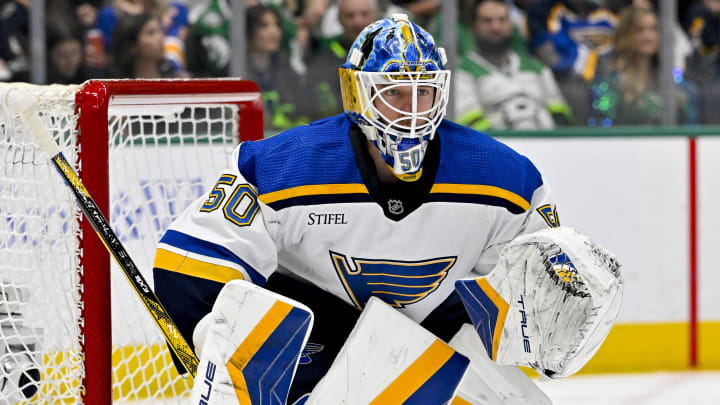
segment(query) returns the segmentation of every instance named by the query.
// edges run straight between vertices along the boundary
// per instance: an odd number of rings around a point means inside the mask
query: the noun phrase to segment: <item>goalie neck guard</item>
[[[378,149],[385,162],[399,179],[406,181],[415,181],[422,175],[422,165],[427,146],[445,115],[449,94],[450,71],[443,70],[446,60],[444,49],[436,47],[431,35],[408,19],[406,15],[397,14],[389,18],[379,20],[369,25],[358,35],[351,48],[346,61],[339,69],[344,110],[353,122],[359,125],[365,135]]]

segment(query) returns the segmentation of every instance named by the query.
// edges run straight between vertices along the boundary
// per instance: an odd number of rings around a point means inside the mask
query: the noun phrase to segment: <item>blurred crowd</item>
[[[657,0],[458,0],[459,20],[456,26],[458,59],[451,64],[455,83],[453,94],[454,120],[477,129],[546,129],[566,125],[607,126],[661,124],[663,105],[661,82],[672,83],[679,124],[720,123],[720,20],[720,0],[691,0],[678,2],[678,20],[673,28],[674,58],[671,78],[658,77],[661,42]],[[47,83],[80,83],[91,78],[176,78],[228,76],[232,49],[229,37],[232,22],[229,0],[46,0]],[[373,20],[396,13],[404,13],[429,30],[442,47],[442,0],[243,0],[245,8],[245,78],[255,81],[263,92],[266,130],[280,130],[338,113],[343,111],[337,70],[357,34]],[[0,0],[0,81],[29,81],[29,0]]]

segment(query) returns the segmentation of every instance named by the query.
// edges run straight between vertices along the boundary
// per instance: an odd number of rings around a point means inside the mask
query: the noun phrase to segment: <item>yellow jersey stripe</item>
[[[488,297],[496,306],[498,310],[498,314],[493,335],[492,354],[492,359],[497,360],[497,353],[501,337],[509,306],[503,299],[484,278],[479,278],[477,282],[479,286]]]
[[[547,18],[547,26],[548,30],[552,33],[557,33],[561,28],[560,16],[565,12],[565,7],[561,4],[555,4],[552,8]]]
[[[259,195],[260,201],[266,204],[295,197],[315,195],[340,194],[369,194],[367,187],[363,184],[322,184],[318,185],[308,185],[289,188]]]
[[[598,55],[596,51],[591,51],[588,56],[585,67],[583,73],[583,78],[588,82],[593,80],[595,76],[598,59]]]
[[[705,23],[704,19],[700,17],[696,17],[692,22],[690,27],[688,31],[691,36],[699,36],[701,33],[705,25]]]
[[[158,247],[156,254],[153,267],[169,271],[218,282],[223,284],[235,279],[245,279],[243,273],[237,269],[190,258]]]
[[[519,195],[507,190],[498,187],[487,185],[454,184],[448,183],[446,184],[435,184],[431,189],[430,193],[470,194],[492,196],[501,198],[511,202],[524,210],[528,210],[530,207],[530,203]]]
[[[411,365],[373,400],[370,404],[399,404],[404,402],[443,366],[451,357],[455,352],[452,348],[440,340],[437,339]]]
[[[252,405],[252,403],[243,373],[244,367],[255,354],[263,345],[269,337],[286,317],[293,307],[289,304],[280,301],[276,301],[245,339],[237,349],[228,361],[226,365],[238,399],[241,405]]]

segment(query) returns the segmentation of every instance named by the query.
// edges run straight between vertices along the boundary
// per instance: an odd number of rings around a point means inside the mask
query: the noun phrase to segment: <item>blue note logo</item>
[[[320,352],[324,349],[324,345],[320,344],[312,343],[308,342],[303,349],[299,361],[299,365],[304,365],[312,363],[311,355],[313,355]]]
[[[436,290],[446,277],[448,272],[456,262],[458,256],[443,257],[417,261],[402,261],[394,260],[353,258],[349,261],[345,255],[336,252],[330,251],[331,260],[340,280],[352,302],[360,309],[364,307],[371,296],[376,296],[392,306],[401,308],[421,300]]]

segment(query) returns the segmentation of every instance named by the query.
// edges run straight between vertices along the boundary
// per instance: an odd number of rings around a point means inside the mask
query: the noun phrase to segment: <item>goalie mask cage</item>
[[[190,392],[192,380],[178,376],[159,331],[122,274],[115,264],[77,205],[72,194],[18,119],[7,112],[0,100],[0,405],[22,403],[85,403],[89,404],[128,403],[180,403]],[[262,138],[262,105],[260,93],[254,82],[220,78],[216,80],[124,80],[90,81],[81,86],[41,86],[13,83],[0,85],[29,92],[39,97],[37,112],[148,281],[152,281],[152,267],[155,245],[175,217],[215,182],[220,170],[231,165],[231,153],[240,140]]]

